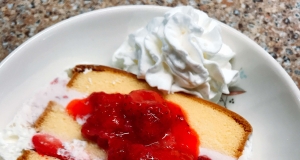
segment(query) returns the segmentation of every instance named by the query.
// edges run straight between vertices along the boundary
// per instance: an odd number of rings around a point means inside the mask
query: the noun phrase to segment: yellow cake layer
[[[174,93],[176,94],[163,95],[166,99],[179,105],[185,112],[187,114],[188,122],[191,126],[198,134],[200,138],[201,147],[208,148],[233,157],[239,157],[242,153],[245,144],[252,131],[251,125],[241,116],[214,103],[189,95],[181,93]],[[84,93],[89,93],[103,91],[107,93],[118,93],[127,94],[133,90],[142,89],[150,89],[155,90],[148,85],[144,80],[138,80],[134,74],[104,66],[84,65],[77,65],[73,71],[73,76],[71,80],[68,84],[68,87]]]
[[[72,117],[68,115],[63,107],[58,104],[54,102],[50,101],[48,105],[43,113],[34,124],[34,129],[35,127],[36,131],[46,133],[52,135],[64,141],[71,141],[74,139],[83,140],[83,138],[81,134],[81,127]]]

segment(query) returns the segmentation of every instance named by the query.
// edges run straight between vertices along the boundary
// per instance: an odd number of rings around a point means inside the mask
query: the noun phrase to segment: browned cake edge
[[[30,157],[30,156],[34,154],[38,154],[38,153],[32,150],[23,150],[22,153],[23,154],[16,159],[19,160],[31,160]],[[53,159],[57,160],[55,159],[59,160],[57,158],[46,156],[42,156],[43,158],[41,159],[46,160]]]
[[[24,150],[23,149],[22,154],[21,156],[16,159],[18,160],[28,160],[29,157],[32,151],[28,150]]]
[[[42,124],[45,120],[44,118],[48,115],[51,110],[51,109],[55,102],[50,101],[44,111],[39,117],[33,125],[33,127],[37,130]],[[20,155],[17,160],[30,160],[30,155],[35,153],[37,154],[39,154],[32,150],[24,150],[23,149],[21,157]],[[45,157],[46,160],[47,158],[49,156]],[[53,158],[55,157],[50,157]]]
[[[45,119],[46,116],[47,118],[47,115],[51,112],[52,108],[53,105],[54,107],[55,103],[56,102],[50,101],[44,111],[39,117],[33,125],[34,128],[38,131],[39,131],[38,128],[40,128],[43,123],[44,123]]]
[[[44,111],[39,117],[33,125],[33,126],[37,131],[37,127],[38,129],[42,124],[44,121],[44,117],[48,116],[47,115],[51,110],[51,108],[54,104],[54,102],[50,101]],[[16,160],[30,160],[29,157],[30,159],[30,155],[36,153],[35,151],[31,150],[23,150],[22,153],[22,155],[18,157],[18,159]],[[47,159],[46,156],[45,159]]]
[[[77,74],[80,73],[84,72],[86,69],[90,69],[90,70],[99,72],[103,72],[107,71],[119,74],[124,76],[128,76],[136,79],[136,80],[146,84],[148,84],[146,85],[150,87],[148,88],[152,88],[152,87],[148,85],[149,84],[144,81],[146,80],[138,79],[137,80],[136,75],[133,74],[128,72],[113,68],[105,66],[99,65],[76,65],[73,69],[72,71],[73,75],[72,77],[76,77]],[[71,87],[73,82],[75,79],[76,78],[71,78],[71,79],[67,85],[69,87]]]
[[[233,118],[236,122],[237,123],[243,127],[246,134],[246,135],[240,144],[238,150],[237,157],[241,156],[244,149],[244,147],[247,141],[253,130],[253,129],[249,122],[243,118],[243,117],[238,114],[219,105],[209,101],[184,93],[176,93],[174,94],[179,94],[182,96],[187,97],[199,102],[200,103],[204,103],[208,106],[212,107],[212,108],[221,112]],[[73,76],[67,85],[68,87],[72,87],[73,80],[75,80],[78,74],[83,72],[87,69],[89,69],[93,71],[101,72],[105,72],[106,71],[115,73],[132,78],[137,79],[139,81],[147,84],[146,80],[138,79],[136,78],[138,77],[134,74],[121,70],[105,66],[99,65],[77,65],[73,68],[72,73],[73,71]]]

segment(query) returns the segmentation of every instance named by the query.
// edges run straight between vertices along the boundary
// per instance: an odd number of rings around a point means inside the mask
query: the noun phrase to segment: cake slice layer
[[[187,115],[189,124],[196,130],[200,138],[201,147],[208,148],[233,157],[238,157],[241,155],[247,140],[252,131],[251,125],[241,116],[214,103],[182,93],[176,93],[174,94],[169,94],[163,95],[166,99],[179,105],[180,105]],[[144,80],[140,80],[136,78],[136,75],[123,71],[105,66],[85,65],[79,65],[74,68],[72,78],[68,84],[68,87],[84,93],[90,94],[94,92],[118,93],[127,94],[134,90],[143,89],[157,90],[149,86]]]

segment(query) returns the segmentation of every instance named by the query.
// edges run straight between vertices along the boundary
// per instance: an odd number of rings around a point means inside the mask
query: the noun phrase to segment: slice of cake
[[[247,141],[252,132],[252,127],[244,118],[237,114],[218,105],[193,96],[181,93],[164,95],[164,98],[179,105],[187,114],[189,124],[194,128],[200,137],[201,147],[204,148],[213,150],[229,156],[237,158],[241,156]],[[74,74],[71,80],[68,84],[69,87],[78,91],[90,94],[94,92],[101,91],[108,93],[118,93],[127,94],[133,90],[142,89],[150,89],[155,90],[148,85],[145,81],[137,79],[136,75],[116,69],[103,66],[85,65],[78,65],[73,70]]]
[[[52,101],[51,100],[43,113],[34,124],[34,127],[38,133],[46,133],[51,135],[55,135],[57,137],[62,140],[68,141],[72,141],[74,139],[83,140],[80,130],[81,130],[81,126],[68,115],[63,107],[56,103]]]
[[[246,143],[252,132],[252,127],[246,120],[237,114],[213,103],[182,93],[163,95],[165,99],[179,105],[186,114],[188,123],[196,132],[199,136],[200,140],[200,155],[207,156],[211,159],[237,159],[243,155]],[[79,146],[82,148],[80,156],[84,155],[88,157],[87,159],[106,159],[106,153],[94,143],[90,142],[81,136],[81,124],[70,116],[66,111],[64,107],[54,102],[50,101],[44,112],[39,117],[34,124],[35,130],[39,133],[52,135],[62,141],[68,151],[66,152],[74,157],[78,154],[78,150],[72,151]],[[136,79],[136,75],[119,70],[103,66],[85,65],[78,65],[73,70],[73,76],[67,85],[70,89],[89,94],[102,91],[106,93],[116,93],[127,94],[134,90],[144,89],[158,91],[148,85],[145,81]],[[43,159],[56,159],[48,156],[42,156],[31,150],[25,150],[18,159],[28,160]],[[84,146],[76,145],[84,143]]]

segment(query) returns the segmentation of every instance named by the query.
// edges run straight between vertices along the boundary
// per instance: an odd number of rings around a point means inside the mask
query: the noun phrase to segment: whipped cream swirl
[[[219,30],[218,22],[209,18],[207,14],[201,11],[194,9],[189,6],[176,7],[165,13],[164,17],[156,17],[149,22],[146,27],[140,29],[134,33],[130,34],[128,38],[113,55],[113,65],[119,68],[136,74],[138,78],[145,79],[149,85],[169,93],[178,92],[185,92],[214,102],[218,102],[223,92],[229,94],[228,86],[237,79],[238,70],[231,70],[231,65],[229,61],[233,58],[235,54],[228,46],[223,43]]]

